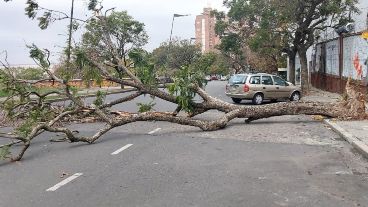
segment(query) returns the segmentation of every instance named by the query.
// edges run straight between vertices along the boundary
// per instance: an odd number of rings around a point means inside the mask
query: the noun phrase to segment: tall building
[[[204,8],[203,12],[201,15],[197,15],[195,20],[196,44],[201,46],[201,49],[203,53],[207,52],[216,51],[215,46],[220,43],[220,39],[215,33],[215,27],[216,21],[215,17],[211,17],[211,13],[212,9],[210,8]]]

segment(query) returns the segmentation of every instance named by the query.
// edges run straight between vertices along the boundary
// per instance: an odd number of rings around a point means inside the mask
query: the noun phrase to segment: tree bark
[[[118,74],[119,79],[123,79],[124,74],[123,71],[119,66],[115,66],[116,68],[115,69]],[[120,86],[121,89],[124,89],[124,84],[121,83]]]
[[[310,91],[310,83],[309,78],[308,65],[308,61],[306,51],[306,49],[302,48],[301,47],[298,51],[299,57],[300,57],[301,69],[301,88],[303,93],[306,94]]]
[[[294,84],[295,84],[295,64],[296,66],[295,61],[296,53],[292,52],[291,52],[288,54],[289,58],[289,79],[288,81]]]

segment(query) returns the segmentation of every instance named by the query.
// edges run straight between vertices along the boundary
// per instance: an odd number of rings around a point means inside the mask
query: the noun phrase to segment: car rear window
[[[243,84],[247,77],[247,75],[236,75],[232,76],[229,80],[229,83],[232,84]]]

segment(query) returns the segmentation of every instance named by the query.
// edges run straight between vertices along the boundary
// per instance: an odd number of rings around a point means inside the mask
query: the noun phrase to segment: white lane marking
[[[59,188],[67,184],[77,178],[83,175],[83,173],[75,173],[75,174],[67,178],[46,190],[47,191],[55,191]]]
[[[154,130],[149,132],[148,134],[151,135],[161,130],[161,128],[158,128]]]
[[[117,150],[110,154],[112,155],[116,155],[125,150],[132,146],[134,144],[128,144],[126,145],[121,148]]]

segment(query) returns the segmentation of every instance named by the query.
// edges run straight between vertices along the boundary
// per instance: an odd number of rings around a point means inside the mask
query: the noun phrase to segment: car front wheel
[[[258,93],[254,95],[253,100],[252,99],[253,104],[258,105],[262,104],[263,102],[263,97],[264,99],[263,94],[259,93]]]
[[[300,93],[299,92],[295,92],[291,95],[290,100],[291,101],[299,101],[301,97],[300,98]]]
[[[235,103],[240,103],[242,100],[243,99],[237,98],[232,98],[232,101]]]

